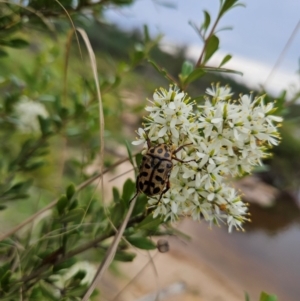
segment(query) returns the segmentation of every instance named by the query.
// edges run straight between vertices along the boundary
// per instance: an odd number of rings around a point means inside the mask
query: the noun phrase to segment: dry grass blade
[[[83,29],[79,28],[77,28],[77,30],[80,34],[87,48],[90,59],[92,70],[96,88],[97,93],[97,97],[99,105],[99,123],[100,131],[99,129],[100,135],[100,174],[104,173],[103,172],[104,164],[103,165],[104,159],[104,118],[102,100],[100,91],[100,87],[98,79],[98,75],[96,61],[95,55],[94,53],[88,37],[86,33]],[[101,197],[102,201],[104,199],[103,192],[104,188],[103,181],[103,177],[101,177]]]
[[[82,299],[82,301],[88,301],[88,300],[107,269],[112,261],[114,257],[119,243],[121,239],[129,219],[131,215],[136,202],[137,196],[138,198],[138,193],[136,193],[136,194],[131,201],[129,209],[117,233],[116,234],[112,243],[107,251],[105,256],[100,266],[97,271],[94,279],[92,283],[88,289],[86,293]]]

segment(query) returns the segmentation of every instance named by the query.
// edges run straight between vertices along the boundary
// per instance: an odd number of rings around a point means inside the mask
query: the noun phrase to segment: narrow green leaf
[[[232,8],[234,7],[232,6],[236,5],[234,4],[240,0],[225,0],[225,1],[221,8],[219,15],[220,16],[224,15],[225,13],[226,12]]]
[[[260,299],[260,301],[277,301],[277,296],[275,295],[269,295],[269,294],[265,292],[261,292]]]
[[[76,208],[74,209],[66,214],[66,215],[64,216],[59,220],[63,223],[67,223],[71,222],[78,223],[80,222],[85,212],[82,208]]]
[[[186,77],[191,74],[191,73],[194,69],[194,65],[189,61],[184,61],[182,67],[181,71],[181,75],[182,77]]]
[[[214,35],[212,35],[207,41],[206,43],[204,59],[203,63],[206,63],[218,49],[219,47],[219,39]]]
[[[10,279],[12,274],[10,270],[7,270],[3,276],[1,278],[1,282],[0,280],[2,290],[5,292],[8,292],[9,290]]]
[[[232,57],[231,55],[227,54],[223,59],[220,64],[219,67],[221,67],[227,63]]]
[[[14,38],[16,39],[6,40],[0,40],[0,45],[16,48],[23,48],[28,46],[29,44],[28,42],[23,39],[19,38]]]
[[[150,60],[147,61],[163,76],[169,80],[170,80],[170,79],[166,70],[166,69],[159,67],[154,61]]]
[[[190,83],[203,76],[206,72],[201,68],[196,68],[195,70],[191,72],[189,76],[184,80],[184,84],[186,84]]]
[[[136,256],[136,254],[131,252],[118,251],[115,256],[114,259],[115,260],[123,262],[129,262],[133,261],[133,260]]]
[[[0,205],[0,211],[3,210],[4,210],[8,207],[4,205]]]
[[[15,194],[21,194],[27,191],[27,190],[31,185],[33,181],[32,179],[29,180],[21,182],[19,182],[13,185],[10,189],[5,192],[4,192],[3,196],[5,196]]]
[[[149,239],[145,237],[137,237],[131,236],[133,237],[126,237],[127,240],[134,246],[141,249],[147,250],[151,250],[156,249],[156,244],[152,241]]]
[[[35,170],[45,165],[45,161],[43,160],[36,160],[38,161],[30,162],[30,161],[26,163],[26,166],[25,164],[24,168],[26,171],[30,171]]]
[[[250,297],[248,293],[249,292],[245,292],[245,301],[250,301]]]
[[[124,204],[120,203],[116,203],[112,209],[110,211],[110,216],[112,224],[116,227],[121,224],[122,221],[125,214],[125,209]]]
[[[75,264],[76,263],[76,259],[73,257],[69,259],[68,259],[63,262],[59,264],[55,264],[53,267],[53,272],[56,272],[60,270],[69,268]]]
[[[123,187],[122,198],[125,203],[128,204],[128,202],[129,202],[136,191],[136,186],[134,182],[130,179],[127,179]]]
[[[76,199],[72,199],[70,202],[69,208],[68,208],[70,211],[78,207],[78,200]]]
[[[115,203],[118,203],[120,201],[120,197],[119,190],[115,187],[113,187],[113,199]]]
[[[38,118],[40,126],[41,131],[43,135],[43,136],[47,136],[47,135],[51,134],[51,129],[50,131],[51,124],[51,120],[48,118],[43,118],[42,116],[38,116]]]
[[[43,295],[46,300],[51,300],[56,301],[60,299],[60,294],[59,289],[49,283],[46,282],[42,280],[39,281],[39,286],[41,291]]]
[[[68,200],[72,200],[71,199],[74,195],[76,191],[75,185],[73,183],[69,185],[66,190],[66,195],[68,199]]]
[[[140,167],[142,161],[143,155],[140,153],[138,153],[135,157],[136,166],[139,167]]]
[[[230,73],[234,74],[243,75],[243,73],[242,72],[230,69],[223,68],[207,67],[202,67],[203,70],[207,72],[211,72],[226,73]]]
[[[205,10],[203,11],[204,15],[204,21],[201,27],[206,31],[207,30],[209,26],[211,21],[210,14]]]
[[[134,165],[131,149],[130,146],[127,140],[125,140],[125,144],[129,158],[129,160],[132,165],[133,167]]]
[[[69,200],[68,199],[65,195],[62,195],[59,199],[56,205],[57,210],[60,215],[64,212],[64,210],[68,204]]]
[[[141,222],[137,225],[138,230],[139,229],[148,230],[154,230],[161,224],[163,220],[159,217],[153,218],[153,216],[154,215],[150,214]]]
[[[145,25],[143,26],[144,34],[145,43],[148,43],[151,39],[150,40],[149,30],[147,25]]]

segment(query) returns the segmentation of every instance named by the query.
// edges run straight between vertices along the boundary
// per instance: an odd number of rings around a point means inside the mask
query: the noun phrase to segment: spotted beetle
[[[140,192],[142,192],[148,196],[152,196],[160,194],[158,202],[160,201],[162,197],[170,188],[170,183],[169,179],[173,166],[172,159],[183,163],[191,162],[196,160],[183,161],[174,155],[186,146],[191,145],[193,143],[186,144],[179,147],[173,151],[171,146],[167,144],[160,144],[152,146],[149,137],[147,143],[148,148],[147,153],[143,156],[141,165],[139,169],[139,174],[137,178],[136,184],[136,188],[137,192],[136,195]]]

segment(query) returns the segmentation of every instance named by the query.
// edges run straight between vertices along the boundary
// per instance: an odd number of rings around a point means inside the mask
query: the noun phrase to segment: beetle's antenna
[[[108,182],[114,181],[116,179],[123,176],[124,175],[136,169],[134,168],[131,169],[126,171],[118,175],[113,178],[111,178]]]

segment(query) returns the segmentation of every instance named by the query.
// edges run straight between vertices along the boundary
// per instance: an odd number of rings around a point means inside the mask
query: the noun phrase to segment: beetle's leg
[[[171,181],[167,180],[165,189],[164,189],[160,195],[159,200],[158,198],[158,203],[159,203],[162,197],[170,188],[170,182]]]
[[[138,189],[135,194],[131,199],[129,202],[129,204],[137,197],[139,197],[137,196],[141,193],[140,192]]]
[[[185,144],[177,148],[173,153],[174,154],[175,154],[185,147],[186,146],[194,144],[192,143],[188,143],[190,144]]]
[[[196,162],[196,160],[195,159],[186,161],[184,161],[176,157],[175,154],[184,148],[186,146],[194,144],[192,143],[188,143],[190,144],[185,144],[177,148],[173,153],[172,159],[173,159],[179,162],[184,163],[192,162],[192,161]]]
[[[151,142],[148,136],[147,135],[146,143],[147,141],[148,150],[151,146]]]

